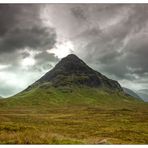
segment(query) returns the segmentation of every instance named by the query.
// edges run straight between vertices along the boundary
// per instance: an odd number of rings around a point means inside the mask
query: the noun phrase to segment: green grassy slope
[[[1,106],[14,107],[18,106],[35,107],[40,106],[45,108],[46,107],[74,106],[79,106],[77,105],[84,106],[99,106],[104,108],[105,106],[108,108],[119,108],[126,107],[124,108],[132,107],[134,103],[135,105],[143,102],[144,101],[128,96],[127,96],[122,92],[107,90],[100,88],[94,88],[77,86],[69,87],[60,87],[56,88],[51,86],[50,83],[46,83],[42,84],[36,85],[31,88],[32,89],[26,90],[10,98],[4,100]]]

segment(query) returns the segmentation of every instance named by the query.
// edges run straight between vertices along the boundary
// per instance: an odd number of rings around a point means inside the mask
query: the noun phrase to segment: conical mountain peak
[[[53,69],[48,72],[36,82],[40,84],[46,82],[50,82],[52,86],[56,87],[71,86],[80,86],[97,87],[108,88],[110,89],[123,91],[119,83],[116,81],[109,79],[105,76],[89,67],[88,65],[75,55],[73,54],[71,54],[61,60]]]
[[[70,54],[68,55],[64,58],[62,59],[68,59],[79,60],[77,59],[81,60],[78,58],[79,57],[74,54]]]
[[[56,70],[60,70],[62,73],[67,72],[70,74],[74,73],[78,73],[76,74],[80,73],[83,74],[81,73],[86,73],[84,74],[92,72],[92,69],[88,66],[79,58],[75,55],[73,54],[71,54],[61,60],[55,67],[54,69]]]
[[[81,63],[85,64],[79,57],[74,54],[69,54],[69,55],[62,59],[61,62],[68,61],[71,63],[77,62],[75,63],[79,63],[83,64]]]

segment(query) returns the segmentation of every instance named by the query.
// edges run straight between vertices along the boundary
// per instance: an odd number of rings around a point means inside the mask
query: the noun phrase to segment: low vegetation
[[[73,88],[63,87],[57,88],[51,87],[48,83],[44,83],[46,84],[31,89],[11,98],[0,101],[0,107],[1,105],[0,114],[0,143],[3,144],[148,144],[148,115],[147,104],[141,101],[132,98],[128,96],[124,96],[119,93],[105,91],[92,88]]]
[[[124,109],[112,110],[108,109],[104,110],[98,107],[90,108],[92,107],[85,107],[81,106],[77,107],[68,106],[64,108],[47,108],[43,111],[32,109],[25,110],[20,108],[15,109],[3,110],[0,111],[0,116],[1,120],[0,127],[0,143],[3,144],[148,144],[148,118],[146,108],[142,110],[132,110]]]

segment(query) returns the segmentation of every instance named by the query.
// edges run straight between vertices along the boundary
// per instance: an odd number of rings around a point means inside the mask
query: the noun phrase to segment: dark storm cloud
[[[0,5],[0,53],[11,52],[15,51],[16,50],[21,50],[25,48],[30,48],[34,50],[38,49],[40,50],[49,49],[53,47],[56,41],[56,34],[54,29],[49,27],[48,28],[43,26],[40,16],[40,6],[38,5]]]
[[[13,8],[9,5],[0,5],[0,20],[1,18],[0,25],[0,36],[3,36],[8,30],[9,29],[15,25],[17,21],[16,14],[20,11],[17,9],[13,9],[15,8],[11,9]]]
[[[148,13],[148,4],[138,5],[132,4],[126,5],[120,4],[122,5],[98,5],[100,6],[89,5],[81,6],[81,16],[85,16],[85,20],[83,23],[89,22],[88,26],[85,25],[86,29],[79,34],[74,38],[74,42],[79,50],[78,49],[78,53],[83,54],[83,58],[87,61],[92,63],[98,63],[99,67],[97,68],[102,70],[106,73],[114,75],[119,79],[123,79],[125,78],[130,80],[136,79],[135,75],[141,77],[144,73],[148,72],[147,64],[148,64],[147,56],[148,50],[148,45],[147,41],[148,35],[148,17],[147,19]],[[76,15],[73,11],[73,15],[76,16]],[[81,18],[77,16],[78,20]]]
[[[12,4],[1,4],[0,7],[0,36],[2,36],[10,30],[15,27],[22,27],[28,24],[30,26],[34,25],[35,24],[40,21],[39,15],[40,7],[41,6],[35,5],[28,5],[16,4],[18,5]]]
[[[54,30],[52,29],[47,28],[43,28],[39,26],[34,26],[31,28],[16,28],[12,30],[11,30],[5,34],[6,35],[2,37],[0,43],[0,52],[11,52],[17,50],[21,50],[27,48],[31,49],[35,49],[43,50],[52,48],[56,41],[55,40],[56,36]]]
[[[84,9],[82,9],[82,8],[78,6],[76,7],[71,8],[71,11],[74,16],[78,19],[83,21],[87,20],[87,17],[85,15]]]

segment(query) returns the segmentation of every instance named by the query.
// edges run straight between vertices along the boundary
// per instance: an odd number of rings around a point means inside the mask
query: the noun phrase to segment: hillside
[[[48,72],[42,77],[23,91],[16,95],[12,97],[7,99],[6,104],[11,107],[19,105],[31,106],[40,105],[50,105],[54,106],[63,105],[79,105],[77,104],[86,105],[109,105],[109,107],[117,107],[128,106],[132,103],[142,102],[143,101],[135,97],[135,98],[131,96],[127,96],[118,82],[114,80],[108,78],[102,74],[92,69],[87,65],[80,59],[75,55],[71,54],[61,60],[52,70]]]
[[[116,92],[109,90],[85,87],[72,87],[70,88],[66,87],[62,87],[56,88],[52,86],[51,87],[49,83],[44,83],[44,84],[36,86],[30,90],[25,91],[13,97],[3,100],[6,101],[6,105],[9,107],[21,106],[30,107],[34,107],[39,106],[44,108],[45,106],[48,107],[54,107],[60,106],[58,107],[65,106],[75,106],[79,105],[86,106],[100,106],[101,108],[105,107],[112,108],[128,108],[128,107],[132,108],[133,104],[142,103],[144,102],[140,100],[139,99],[124,95],[124,93],[122,92]]]
[[[148,112],[147,110],[148,104],[139,99],[133,97],[126,94],[118,82],[110,79],[98,72],[92,69],[76,56],[74,55],[69,55],[58,63],[52,70],[48,72],[41,78],[23,91],[12,97],[5,99],[0,99],[0,144],[148,144],[148,130],[147,126],[148,120]]]

